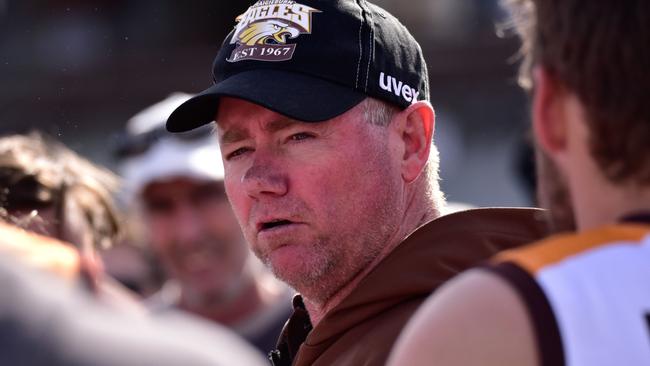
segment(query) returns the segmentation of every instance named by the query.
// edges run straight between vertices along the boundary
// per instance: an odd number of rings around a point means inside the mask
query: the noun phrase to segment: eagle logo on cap
[[[250,46],[268,44],[285,44],[287,37],[292,38],[297,38],[300,34],[300,30],[295,27],[288,24],[288,23],[277,20],[270,20],[268,21],[258,22],[250,24],[247,28],[238,35],[238,41],[242,44]]]
[[[292,0],[259,0],[244,13],[237,18],[237,23],[230,39],[230,44],[236,45],[227,61],[236,62],[247,60],[270,61],[286,61],[292,58],[297,45],[287,43],[288,39],[296,39],[302,34],[310,34],[312,30],[312,14],[320,11]]]

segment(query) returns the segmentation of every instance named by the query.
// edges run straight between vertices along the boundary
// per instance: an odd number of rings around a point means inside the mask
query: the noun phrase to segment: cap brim
[[[169,132],[181,132],[190,130],[214,121],[218,110],[219,98],[225,96],[239,98],[259,105],[293,119],[308,122],[321,122],[335,117],[347,111],[362,101],[366,96],[362,93],[345,86],[306,75],[287,71],[258,69],[239,73],[214,85],[182,104],[169,116],[166,126]]]

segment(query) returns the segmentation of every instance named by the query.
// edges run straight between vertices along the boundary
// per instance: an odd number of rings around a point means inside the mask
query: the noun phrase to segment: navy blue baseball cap
[[[234,28],[226,38],[213,63],[213,85],[181,105],[169,116],[166,126],[171,133],[187,131],[214,121],[218,113],[219,98],[225,96],[243,99],[297,120],[308,122],[324,121],[342,114],[369,96],[392,103],[404,109],[418,100],[430,100],[427,68],[419,45],[407,29],[393,16],[381,8],[364,0],[260,0],[250,6],[246,12],[238,17]]]

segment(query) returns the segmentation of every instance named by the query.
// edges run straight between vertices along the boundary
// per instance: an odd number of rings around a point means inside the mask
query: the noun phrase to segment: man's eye
[[[251,150],[248,148],[239,148],[230,153],[226,156],[226,160],[229,160],[238,157]]]
[[[297,133],[290,136],[289,139],[293,141],[299,141],[309,139],[314,137],[314,135],[309,133],[303,132],[301,133]]]

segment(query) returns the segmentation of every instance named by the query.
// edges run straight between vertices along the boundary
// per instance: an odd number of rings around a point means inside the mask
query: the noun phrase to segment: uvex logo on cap
[[[292,58],[297,44],[287,44],[287,39],[295,39],[301,34],[310,34],[312,29],[311,18],[312,13],[321,11],[295,2],[291,0],[259,0],[243,14],[236,18],[237,23],[230,43],[238,45],[233,51],[227,61],[234,62],[245,60],[272,61],[286,61]]]
[[[406,101],[406,102],[413,103],[417,102],[420,92],[416,89],[399,80],[391,75],[387,75],[383,72],[380,73],[379,84],[380,88],[390,93],[394,93],[398,97],[400,97]]]

